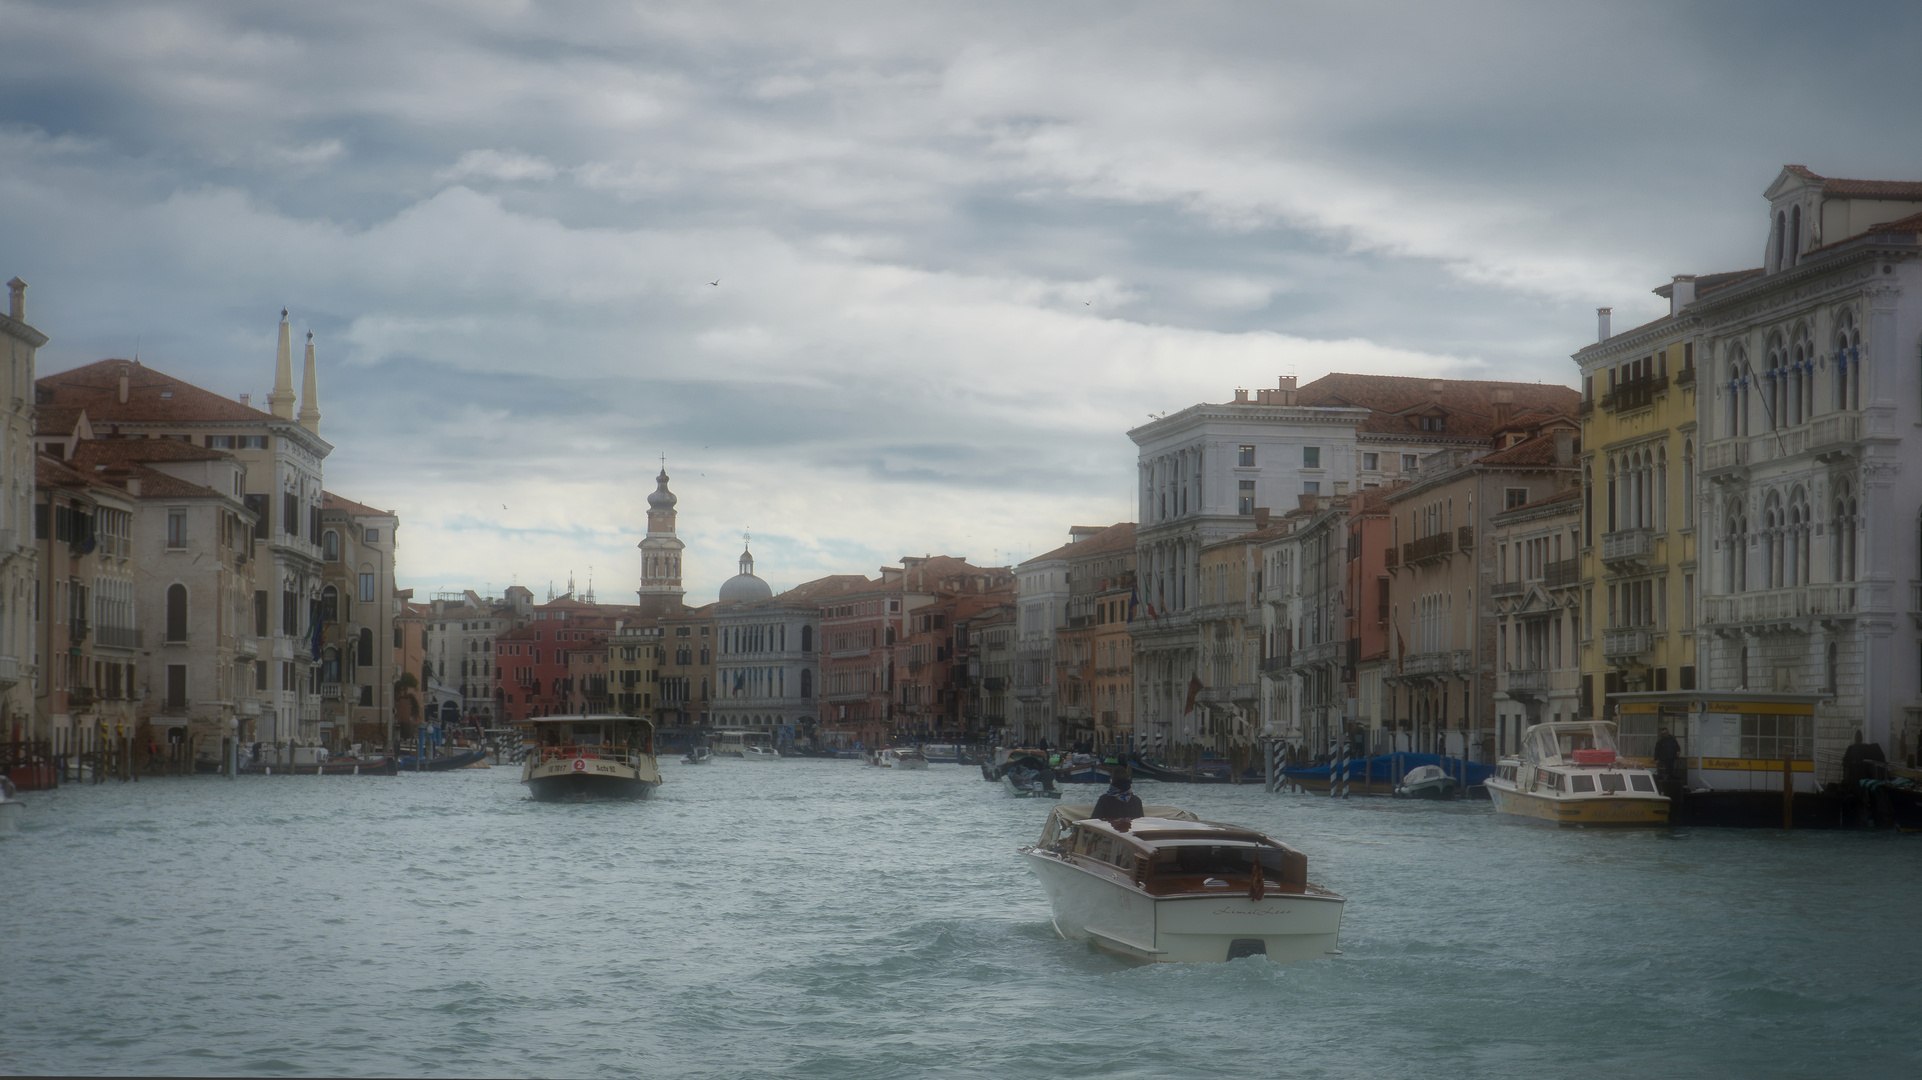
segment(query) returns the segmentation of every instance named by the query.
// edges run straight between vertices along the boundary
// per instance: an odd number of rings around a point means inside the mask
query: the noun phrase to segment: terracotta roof
[[[1417,434],[1460,439],[1488,438],[1526,412],[1542,412],[1574,417],[1580,394],[1570,387],[1541,383],[1446,379],[1343,373],[1331,373],[1299,389],[1297,403],[1308,406],[1347,406],[1367,408],[1372,413],[1360,426],[1361,430],[1380,433]],[[1447,414],[1446,431],[1422,432],[1417,419],[1436,405]],[[1508,424],[1497,424],[1495,394],[1500,389],[1511,393]]]
[[[102,439],[82,440],[76,444],[72,461],[82,466],[116,463],[167,461],[199,461],[229,459],[232,455],[224,451],[202,447],[174,439],[141,439]]]
[[[1864,180],[1823,177],[1800,165],[1785,165],[1784,169],[1805,179],[1821,183],[1824,195],[1841,197],[1909,201],[1922,201],[1922,182],[1908,181]]]
[[[118,423],[202,423],[226,421],[250,424],[272,421],[278,418],[133,361],[109,359],[40,378],[35,384],[43,396],[42,405],[85,407],[96,426]],[[119,376],[123,370],[129,374],[129,398],[124,404],[118,400]]]
[[[72,435],[79,423],[79,419],[85,411],[81,406],[70,406],[39,405],[37,409],[35,435]]]
[[[86,487],[99,483],[94,478],[71,467],[57,458],[42,453],[35,456],[35,487]]]
[[[323,509],[338,510],[351,516],[372,516],[389,517],[394,516],[392,512],[378,509],[343,497],[331,492],[323,490]]]
[[[829,575],[791,588],[761,603],[791,604],[816,602],[850,590],[866,586],[869,580],[860,575]]]
[[[1020,566],[1051,559],[1088,556],[1117,551],[1134,549],[1136,524],[1132,522],[1122,522],[1107,527],[1078,541],[1069,543],[1025,561]]]
[[[1472,464],[1490,466],[1555,466],[1555,440],[1552,434],[1535,436],[1511,447],[1493,452],[1478,459]],[[1573,467],[1572,462],[1565,467]]]

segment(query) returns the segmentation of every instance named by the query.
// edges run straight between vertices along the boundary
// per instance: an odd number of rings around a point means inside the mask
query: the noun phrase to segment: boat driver
[[[1146,816],[1141,798],[1132,792],[1132,778],[1126,767],[1116,767],[1112,774],[1110,787],[1099,799],[1094,807],[1093,816],[1098,819],[1124,822],[1130,819]]]

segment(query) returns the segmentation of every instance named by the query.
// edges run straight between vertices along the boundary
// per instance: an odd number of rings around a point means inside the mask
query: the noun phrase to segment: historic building
[[[1827,695],[1818,726],[1792,719],[1791,742],[1754,756],[1802,755],[1811,741],[1818,782],[1837,778],[1839,754],[1858,731],[1899,759],[1914,754],[1922,727],[1922,563],[1918,563],[1922,472],[1903,465],[1922,415],[1922,183],[1833,179],[1788,165],[1769,187],[1763,269],[1682,306],[1697,335],[1696,364],[1704,381],[1697,414],[1701,447],[1699,520],[1704,533],[1697,676],[1705,689]]]
[[[676,507],[678,499],[668,488],[669,478],[664,465],[656,478],[656,490],[648,495],[647,532],[638,545],[642,554],[642,581],[637,593],[641,617],[655,617],[680,614],[685,608],[682,581],[682,559],[684,544],[676,534]]]
[[[713,618],[717,647],[715,674],[718,683],[708,711],[714,728],[768,731],[778,746],[813,738],[821,723],[820,627],[823,607],[848,588],[867,584],[860,576],[834,576],[811,581],[775,596],[770,586],[755,574],[752,554],[744,548],[737,575],[722,585]]]
[[[0,348],[6,349],[9,393],[0,404],[0,497],[0,737],[8,741],[49,738],[35,724],[34,682],[38,674],[32,617],[37,576],[37,547],[32,530],[35,466],[35,361],[38,348],[48,339],[26,322],[24,294],[27,284],[17,277],[9,281],[9,304],[5,315],[0,317]]]
[[[1492,593],[1496,567],[1485,546],[1493,516],[1579,485],[1576,424],[1572,416],[1551,418],[1519,443],[1506,431],[1491,440],[1504,448],[1488,452],[1444,451],[1422,459],[1419,479],[1385,494],[1396,553],[1386,559],[1390,575],[1391,671],[1382,677],[1387,700],[1382,709],[1396,732],[1410,733],[1413,749],[1490,762],[1497,748],[1494,705],[1497,633]]]
[[[270,613],[259,641],[260,659],[276,673],[256,695],[262,711],[255,729],[260,742],[316,744],[321,712],[312,641],[322,585],[321,537],[322,463],[332,447],[319,436],[317,366],[311,335],[307,344],[303,396],[296,414],[289,326],[282,312],[270,413],[207,391],[135,361],[108,359],[37,380],[37,401],[41,405],[85,410],[95,437],[105,440],[151,439],[181,441],[230,455],[242,465],[243,498],[252,515],[259,564],[254,575]]]
[[[140,649],[132,535],[138,499],[126,490],[47,454],[38,457],[33,517],[40,578],[34,595],[45,599],[35,619],[33,656],[44,657],[30,737],[50,742],[51,754],[72,759],[133,739],[144,746],[148,732],[139,731],[143,659]]]
[[[357,743],[370,751],[396,746],[392,728],[394,682],[399,674],[390,645],[400,602],[394,584],[398,516],[324,490],[321,516],[322,594],[321,707],[320,742],[340,750]]]
[[[1117,592],[1125,594],[1134,588],[1135,524],[1127,522],[1108,526],[1072,526],[1068,543],[1025,562],[1016,568],[1016,594],[1020,632],[1016,642],[1015,726],[1028,742],[1043,738],[1059,744],[1104,743],[1133,733],[1119,727],[1120,715],[1133,709],[1116,707],[1110,696],[1118,684],[1111,670],[1097,687],[1097,625],[1102,603],[1112,604]]]
[[[515,693],[525,697],[525,691],[505,687],[499,677],[497,639],[507,631],[523,627],[537,616],[533,593],[523,586],[512,585],[498,597],[483,597],[473,590],[445,591],[432,595],[424,624],[423,648],[427,675],[422,688],[428,718],[441,722],[472,716],[491,727],[510,716],[501,707],[501,695]]]
[[[1503,510],[1492,517],[1483,550],[1493,553],[1493,579],[1488,587],[1496,632],[1495,753],[1499,755],[1518,752],[1523,731],[1534,724],[1574,719],[1590,713],[1581,705],[1581,668],[1586,642],[1580,631],[1586,585],[1582,575],[1582,517],[1587,488],[1571,488]]]

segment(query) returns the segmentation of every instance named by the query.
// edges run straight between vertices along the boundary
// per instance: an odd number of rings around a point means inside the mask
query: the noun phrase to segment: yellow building
[[[1614,719],[1618,710],[1612,696],[1626,692],[1689,690],[1698,686],[1695,614],[1698,594],[1697,477],[1699,447],[1696,404],[1698,323],[1684,308],[1697,297],[1744,279],[1752,272],[1680,277],[1654,291],[1671,301],[1670,314],[1618,335],[1609,332],[1609,309],[1599,309],[1598,342],[1573,355],[1581,370],[1582,471],[1583,497],[1579,574],[1581,582],[1579,710],[1582,716]]]

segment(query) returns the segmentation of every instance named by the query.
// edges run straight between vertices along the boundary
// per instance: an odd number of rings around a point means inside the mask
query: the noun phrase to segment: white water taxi
[[[539,717],[518,722],[533,738],[524,766],[523,779],[535,801],[583,801],[595,799],[639,799],[648,797],[662,781],[654,751],[653,723],[643,718],[607,715]]]
[[[755,760],[777,760],[779,756],[773,748],[771,733],[757,730],[724,729],[712,732],[708,742],[716,756],[741,758]]]
[[[1192,812],[1169,806],[1145,806],[1146,816],[1124,822],[1093,819],[1091,803],[1055,806],[1036,845],[1020,848],[1049,897],[1056,931],[1066,939],[1089,940],[1104,949],[1137,959],[1160,962],[1227,961],[1250,955],[1289,963],[1336,954],[1344,898],[1308,881],[1305,855],[1251,829],[1199,820]]]
[[[1661,827],[1669,821],[1670,799],[1660,794],[1653,770],[1617,755],[1615,724],[1604,721],[1562,721],[1536,725],[1525,732],[1519,756],[1501,759],[1485,786],[1497,812],[1565,825],[1615,827]]]

